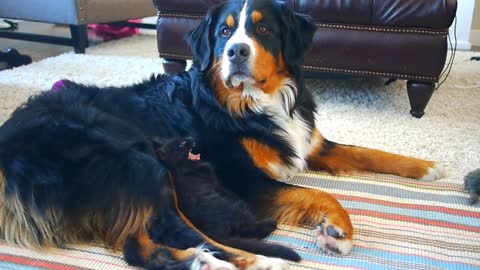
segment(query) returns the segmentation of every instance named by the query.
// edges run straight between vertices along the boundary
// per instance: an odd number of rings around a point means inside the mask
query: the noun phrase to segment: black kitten
[[[246,203],[220,185],[210,164],[200,160],[200,154],[195,154],[195,141],[191,138],[177,138],[161,143],[161,147],[157,151],[157,155],[169,169],[180,209],[186,216],[201,232],[223,244],[265,256],[282,258],[293,261],[300,261],[301,257],[293,250],[281,245],[263,242],[258,240],[266,237],[276,229],[277,223],[270,219],[259,221]],[[150,232],[152,239],[155,239],[157,230],[164,230],[159,226],[153,225],[154,230]]]
[[[269,219],[259,221],[246,203],[238,198],[232,193],[227,191],[220,185],[210,164],[200,160],[200,154],[194,154],[196,145],[192,138],[177,138],[166,141],[157,151],[157,155],[165,164],[171,172],[174,186],[177,195],[179,207],[184,214],[203,232],[216,240],[238,237],[262,239],[266,237],[276,229],[276,221]]]
[[[473,171],[466,175],[464,179],[465,189],[469,192],[470,196],[469,204],[473,204],[478,201],[478,200],[480,193],[480,169],[476,169],[478,170]]]

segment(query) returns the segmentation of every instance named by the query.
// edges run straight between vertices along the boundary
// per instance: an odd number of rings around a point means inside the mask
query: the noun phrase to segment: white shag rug
[[[375,148],[398,153],[437,161],[445,168],[446,174],[444,181],[460,181],[467,172],[480,167],[480,62],[468,61],[475,53],[458,51],[450,77],[445,84],[435,92],[426,110],[425,116],[420,119],[412,118],[409,113],[410,108],[404,81],[397,81],[385,87],[385,80],[371,79],[352,79],[310,80],[308,84],[319,105],[319,125],[325,137],[337,142]],[[88,49],[86,55],[79,55],[68,53],[15,69],[0,72],[0,123],[4,122],[13,110],[31,95],[50,88],[53,83],[64,78],[84,83],[94,83],[100,85],[124,85],[143,80],[152,74],[162,72],[161,61],[158,57],[155,35],[139,35],[134,37],[102,44]]]

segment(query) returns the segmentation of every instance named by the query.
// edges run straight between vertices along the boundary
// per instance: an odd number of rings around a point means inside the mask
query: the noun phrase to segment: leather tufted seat
[[[421,28],[444,29],[449,27],[455,14],[456,8],[456,1],[416,0],[381,0],[377,1],[373,0],[323,0],[319,1],[299,0],[294,2],[295,8],[298,12],[308,14],[318,22],[329,23],[341,23],[393,27],[410,27]]]
[[[306,57],[302,67],[310,75],[321,73],[334,73],[391,78],[408,80],[407,87],[412,108],[411,113],[417,117],[421,117],[444,67],[447,53],[447,35],[456,13],[457,0],[288,0],[284,2],[298,12],[307,14],[314,19],[318,27],[313,44]],[[191,59],[191,54],[184,38],[185,34],[196,25],[210,7],[223,0],[153,0],[159,12],[157,28],[158,34],[158,44],[160,56],[166,58],[165,67],[167,71],[175,71],[185,68],[183,59]]]

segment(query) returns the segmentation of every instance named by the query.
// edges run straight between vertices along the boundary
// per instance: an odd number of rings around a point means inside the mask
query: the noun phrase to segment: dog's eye
[[[231,31],[228,27],[223,27],[221,30],[221,32],[222,36],[227,37],[229,37],[230,36],[232,32]]]
[[[259,25],[257,28],[257,32],[260,34],[265,34],[269,33],[269,30],[267,26],[263,25]]]

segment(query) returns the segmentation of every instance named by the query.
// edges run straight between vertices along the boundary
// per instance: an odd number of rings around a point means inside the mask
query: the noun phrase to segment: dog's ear
[[[313,40],[314,34],[317,28],[313,21],[310,17],[296,13],[282,3],[281,6],[282,19],[286,30],[282,40],[282,46],[283,56],[287,63],[294,65],[298,65],[303,59],[304,53],[310,46]]]
[[[205,71],[210,65],[212,61],[213,53],[213,47],[212,26],[212,15],[210,11],[198,26],[197,26],[188,33],[186,40],[190,47],[194,57],[194,61],[198,63],[200,67],[201,71]]]

